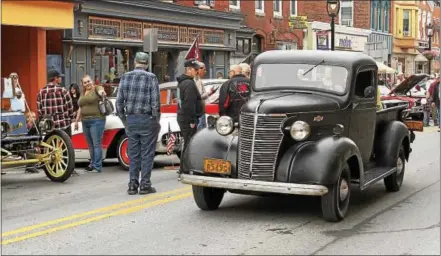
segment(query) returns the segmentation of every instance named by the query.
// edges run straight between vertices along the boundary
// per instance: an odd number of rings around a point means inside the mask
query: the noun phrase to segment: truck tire
[[[384,184],[388,192],[395,192],[399,191],[403,182],[404,175],[405,169],[405,155],[403,146],[401,146],[399,152],[399,154],[397,160],[397,171],[384,179]]]
[[[206,187],[197,186],[193,185],[192,187],[194,199],[197,205],[200,209],[209,211],[212,210],[216,210],[219,206],[223,198],[225,191],[226,190],[221,189]]]
[[[335,184],[328,186],[328,193],[321,198],[321,206],[323,217],[326,221],[333,222],[337,222],[342,220],[346,215],[348,211],[350,199],[350,171],[349,167],[346,162],[342,167],[339,178]]]

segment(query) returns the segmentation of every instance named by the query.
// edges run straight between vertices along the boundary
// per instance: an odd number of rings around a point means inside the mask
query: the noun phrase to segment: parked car
[[[418,121],[403,121],[404,105],[376,111],[376,89],[377,65],[373,58],[361,53],[324,51],[275,51],[263,52],[255,59],[251,81],[251,99],[241,108],[240,123],[234,123],[229,116],[218,117],[215,125],[202,130],[194,135],[183,155],[182,172],[179,177],[182,183],[192,185],[194,198],[198,207],[203,210],[214,210],[218,208],[226,191],[242,194],[295,194],[321,197],[322,216],[328,221],[340,221],[347,215],[351,196],[351,183],[362,191],[383,179],[387,191],[399,191],[403,181],[406,163],[412,150],[411,144],[415,138],[414,130],[423,130],[423,123]]]
[[[422,121],[424,117],[423,111],[423,107],[420,101],[425,98],[425,89],[420,85],[425,84],[429,76],[425,74],[416,74],[410,76],[398,85],[391,89],[388,95],[382,96],[383,106],[387,108],[396,106],[398,104],[403,104],[400,102],[404,101],[407,102],[409,117],[413,119]],[[384,101],[388,101],[386,105]],[[399,100],[397,101],[390,101],[391,100]]]
[[[155,155],[167,154],[167,142],[170,134],[169,129],[176,137],[175,145],[173,151],[179,158],[182,140],[179,126],[176,120],[177,107],[176,94],[177,82],[169,82],[160,85],[161,109],[161,117],[160,121],[161,129],[157,139]],[[129,159],[127,154],[128,142],[123,123],[118,116],[114,113],[106,117],[106,124],[102,142],[103,154],[103,159],[112,159],[117,158],[122,168],[128,171],[129,165]],[[78,131],[74,131],[74,124],[72,124],[72,142],[75,153],[76,162],[89,162],[90,156],[87,143],[83,133],[81,121]],[[115,105],[118,88],[117,84],[103,85],[110,101]],[[204,79],[203,82],[207,89],[213,87],[218,88],[227,80],[211,79]],[[217,104],[207,104],[207,113],[211,115],[218,113],[218,109]],[[210,97],[211,102],[217,102],[218,95],[218,91]]]

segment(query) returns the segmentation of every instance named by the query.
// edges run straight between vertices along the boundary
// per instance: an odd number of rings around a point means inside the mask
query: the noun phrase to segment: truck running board
[[[360,184],[360,190],[364,190],[366,189],[380,180],[392,174],[397,171],[397,167],[375,167],[371,169],[364,173],[364,182]]]

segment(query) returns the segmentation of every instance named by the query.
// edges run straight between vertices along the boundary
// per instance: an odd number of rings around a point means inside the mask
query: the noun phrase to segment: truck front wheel
[[[194,199],[198,207],[203,210],[216,210],[219,206],[223,198],[225,191],[226,190],[220,189],[207,187],[195,186],[193,185],[192,187]]]
[[[405,155],[403,146],[401,146],[397,160],[397,171],[384,179],[384,183],[387,191],[390,192],[396,192],[400,190],[403,181],[405,169]]]
[[[326,221],[333,222],[337,222],[343,219],[346,215],[348,211],[350,198],[350,171],[349,167],[346,162],[342,167],[341,171],[340,176],[335,184],[328,186],[328,193],[321,198],[321,205],[323,217]]]

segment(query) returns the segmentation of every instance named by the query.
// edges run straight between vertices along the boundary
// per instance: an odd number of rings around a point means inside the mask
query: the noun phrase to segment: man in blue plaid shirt
[[[160,130],[160,94],[158,80],[155,74],[147,71],[149,55],[143,52],[137,52],[135,58],[135,70],[125,73],[121,78],[117,95],[116,104],[116,112],[123,122],[125,126],[125,130],[128,137],[128,155],[130,163],[129,168],[129,183],[128,194],[132,195],[137,194],[139,188],[139,194],[144,194],[155,193],[156,189],[152,185],[150,178],[154,162],[155,150],[157,138]],[[139,178],[140,174],[141,169],[141,178]]]

